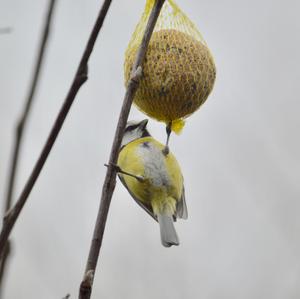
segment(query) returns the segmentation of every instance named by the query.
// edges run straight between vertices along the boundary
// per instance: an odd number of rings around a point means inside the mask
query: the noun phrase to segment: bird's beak
[[[142,120],[139,124],[139,126],[142,130],[146,129],[147,123],[148,123],[148,119],[146,119]]]

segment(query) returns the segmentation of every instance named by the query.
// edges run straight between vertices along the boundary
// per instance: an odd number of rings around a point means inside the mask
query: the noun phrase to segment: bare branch
[[[17,169],[18,165],[20,150],[22,144],[24,128],[25,128],[30,112],[35,95],[36,88],[38,84],[40,76],[40,72],[42,67],[46,48],[55,4],[57,0],[50,0],[48,5],[47,14],[43,28],[43,32],[41,38],[36,62],[30,87],[29,92],[26,98],[24,108],[21,116],[18,122],[15,132],[15,139],[13,149],[13,153],[9,173],[9,178],[7,188],[4,210],[5,215],[11,207]],[[0,264],[1,269],[0,274],[0,295],[3,287],[3,277],[5,273],[5,269],[10,252],[10,246],[8,242],[5,248],[4,253],[1,259]]]
[[[93,281],[103,237],[106,222],[109,208],[116,181],[116,170],[112,165],[117,163],[118,156],[122,138],[134,96],[138,87],[142,65],[144,60],[149,42],[158,17],[165,0],[156,0],[150,15],[145,31],[140,47],[137,54],[133,69],[133,75],[129,81],[123,103],[118,122],[110,155],[109,164],[103,186],[100,205],[97,217],[90,249],[83,280],[80,286],[79,295],[79,299],[88,299],[91,295],[93,285]],[[92,279],[88,285],[84,284],[85,279],[88,273],[93,273]]]
[[[2,298],[4,286],[5,276],[6,271],[9,260],[9,256],[11,252],[11,242],[9,239],[5,246],[3,253],[2,257],[1,255],[0,272],[0,281],[1,285],[0,294],[0,298]]]
[[[145,178],[142,176],[136,175],[123,170],[116,164],[112,164],[108,165],[109,164],[104,164],[105,167],[109,167],[110,166],[114,167],[117,173],[120,173],[134,178],[140,182],[145,182]]]
[[[71,86],[59,113],[55,121],[47,140],[37,161],[26,184],[13,208],[9,210],[7,216],[4,220],[2,230],[0,234],[0,256],[5,248],[5,245],[12,229],[20,213],[23,208],[32,189],[45,163],[50,152],[61,129],[67,115],[80,88],[87,81],[87,71],[88,67],[87,64],[102,25],[106,16],[112,0],[104,0],[95,24],[93,28],[88,41],[74,78]]]

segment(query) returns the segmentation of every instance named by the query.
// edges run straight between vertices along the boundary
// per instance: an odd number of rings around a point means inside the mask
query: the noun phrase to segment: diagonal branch
[[[84,277],[80,285],[79,296],[80,299],[86,299],[90,298],[93,284],[94,276],[101,247],[106,222],[109,208],[116,181],[116,170],[112,165],[116,164],[117,162],[119,151],[123,134],[128,118],[133,99],[139,84],[139,81],[142,75],[142,66],[150,39],[160,12],[165,0],[156,0],[151,12],[140,47],[138,51],[134,65],[131,79],[129,81],[123,103],[118,122],[110,155],[109,164],[103,186],[100,205],[97,217],[92,240],[86,266]]]
[[[38,84],[40,76],[40,72],[42,67],[46,50],[49,33],[54,9],[57,0],[50,0],[48,6],[47,15],[43,29],[42,37],[40,43],[39,50],[32,78],[30,87],[29,92],[26,98],[24,108],[21,116],[17,124],[15,132],[15,139],[13,149],[13,153],[10,166],[9,173],[9,178],[7,187],[5,204],[4,209],[5,214],[11,207],[13,192],[15,184],[16,172],[17,172],[20,150],[22,144],[24,129],[26,125],[29,116],[33,101],[35,96],[36,88]],[[10,253],[10,249],[11,245],[7,244],[3,255],[0,261],[0,291],[1,293],[3,281],[3,277],[5,273],[6,264]]]
[[[0,235],[0,256],[2,255],[9,236],[20,213],[23,208],[32,189],[45,163],[50,152],[61,129],[66,117],[81,86],[86,82],[87,78],[88,67],[87,63],[91,54],[98,35],[108,11],[112,0],[104,0],[95,24],[91,33],[79,65],[71,86],[59,113],[55,121],[47,140],[37,161],[26,184],[19,197],[15,205],[9,210],[4,218],[3,226]]]

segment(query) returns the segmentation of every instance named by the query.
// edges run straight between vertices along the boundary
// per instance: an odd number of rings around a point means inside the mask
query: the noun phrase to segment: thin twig
[[[116,164],[112,164],[108,165],[109,164],[104,164],[105,167],[109,167],[110,166],[114,167],[117,173],[123,174],[134,178],[140,182],[145,182],[145,178],[143,176],[139,176],[128,172],[123,170]]]
[[[15,132],[15,138],[14,142],[13,151],[9,173],[9,178],[7,187],[6,198],[4,209],[5,215],[11,207],[17,169],[18,165],[20,150],[22,144],[24,129],[26,126],[32,105],[35,95],[37,85],[39,81],[41,69],[43,64],[51,23],[56,0],[50,0],[48,5],[47,12],[47,16],[43,27],[43,31],[40,42],[38,54],[28,95],[25,100],[25,105],[21,117],[19,118]],[[7,262],[7,258],[9,257],[11,244],[8,243],[5,247],[5,252],[2,257],[0,263],[0,269],[1,267],[0,276],[0,296],[3,286],[3,279]]]
[[[21,194],[13,208],[9,210],[4,219],[3,226],[0,236],[0,255],[1,255],[5,247],[6,242],[15,223],[41,171],[60,131],[67,115],[78,92],[81,87],[87,80],[88,65],[87,64],[99,32],[106,16],[112,0],[105,0],[101,8],[95,24],[93,28],[88,41],[76,73],[71,86],[59,113],[57,117],[41,153]]]
[[[9,240],[6,244],[3,252],[3,256],[1,258],[0,269],[1,285],[0,294],[0,298],[2,298],[3,292],[4,286],[3,288],[4,283],[4,279],[7,267],[9,260],[9,256],[11,252],[11,243]]]
[[[128,118],[133,99],[139,84],[139,81],[142,75],[142,64],[144,60],[149,42],[158,17],[165,0],[156,0],[150,15],[143,38],[134,63],[132,76],[129,81],[123,103],[118,122],[109,159],[109,164],[103,186],[100,205],[96,221],[92,240],[83,280],[80,285],[79,296],[80,299],[88,299],[91,295],[95,272],[100,251],[109,208],[116,181],[116,170],[112,165],[116,164],[117,162],[119,151],[123,134]]]

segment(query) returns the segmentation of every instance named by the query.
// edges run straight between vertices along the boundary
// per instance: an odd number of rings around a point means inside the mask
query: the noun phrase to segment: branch
[[[140,182],[145,182],[145,178],[142,176],[137,175],[127,172],[123,170],[116,164],[111,164],[112,167],[114,167],[117,173],[120,173],[134,178]],[[105,167],[109,167],[109,165],[108,164],[104,164]]]
[[[100,250],[101,248],[106,221],[111,200],[114,190],[116,182],[116,170],[112,165],[116,164],[117,162],[119,151],[123,134],[128,118],[133,99],[139,84],[140,77],[142,76],[142,64],[144,60],[149,42],[161,9],[165,1],[166,0],[156,0],[150,15],[145,31],[140,47],[138,51],[134,65],[131,79],[129,81],[124,99],[119,118],[110,155],[109,164],[103,186],[100,205],[97,217],[90,249],[83,280],[80,285],[79,296],[80,299],[88,299],[91,295],[94,277]]]
[[[112,0],[105,0],[101,8],[95,24],[91,33],[79,65],[71,86],[59,113],[55,121],[47,140],[37,161],[26,184],[13,208],[9,210],[4,219],[2,230],[0,234],[0,257],[3,252],[5,245],[13,227],[20,213],[23,208],[32,189],[45,163],[50,152],[61,129],[66,117],[81,86],[86,82],[87,78],[88,61],[94,46],[96,40],[103,23],[106,16]]]
[[[37,87],[43,62],[49,34],[52,17],[56,0],[50,0],[48,5],[47,16],[43,27],[43,31],[42,36],[40,42],[39,50],[29,91],[29,92],[26,98],[24,108],[21,116],[17,124],[15,132],[15,139],[13,149],[13,153],[9,173],[9,178],[7,188],[4,210],[6,214],[11,207],[12,201],[12,197],[15,184],[16,173],[18,166],[19,157],[20,149],[22,144],[24,128],[25,128],[30,112],[35,95],[36,87]],[[5,248],[4,253],[1,259],[0,264],[1,271],[0,272],[0,294],[3,286],[3,279],[7,262],[10,252],[10,245],[8,242]]]
[[[9,259],[9,256],[11,252],[11,243],[12,242],[8,241],[5,246],[3,253],[2,257],[1,255],[0,272],[0,281],[1,285],[0,294],[0,298],[2,298],[3,292],[3,287],[5,274],[5,270],[6,270]]]

